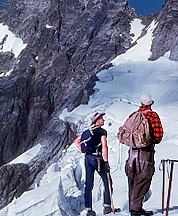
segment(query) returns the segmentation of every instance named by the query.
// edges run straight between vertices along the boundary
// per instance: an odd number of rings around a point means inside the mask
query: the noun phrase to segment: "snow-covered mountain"
[[[57,126],[60,132],[65,134],[64,141],[61,146],[66,147],[73,137],[68,135],[71,131],[71,127],[67,127],[65,133],[60,126],[61,121],[56,121],[58,115],[66,108],[70,111],[79,105],[88,103],[89,95],[93,94],[93,87],[97,79],[96,74],[101,68],[108,67],[108,63],[119,54],[124,53],[132,44],[132,38],[130,35],[130,21],[137,16],[136,12],[126,4],[126,0],[114,1],[73,0],[67,1],[59,0],[27,0],[10,0],[0,6],[0,87],[1,102],[0,105],[0,166],[9,162],[28,149],[39,142],[47,133],[51,135],[51,140],[55,138],[53,131]]]
[[[178,81],[178,62],[169,60],[170,55],[169,51],[163,56],[154,61],[149,61],[151,54],[150,49],[154,38],[153,34],[158,23],[154,21],[147,27],[145,36],[139,38],[144,27],[139,19],[134,19],[131,23],[131,32],[136,36],[132,39],[138,43],[125,53],[112,60],[113,67],[101,71],[97,76],[99,80],[95,86],[95,93],[90,97],[88,105],[80,105],[71,112],[66,109],[59,114],[58,118],[71,123],[78,125],[78,135],[90,125],[90,118],[95,111],[106,112],[105,119],[105,128],[108,132],[109,158],[114,190],[113,194],[114,206],[122,208],[122,212],[118,215],[129,215],[127,201],[127,179],[124,172],[124,164],[127,157],[128,148],[122,145],[119,153],[116,136],[118,128],[120,127],[131,112],[138,109],[140,102],[140,96],[144,93],[151,93],[155,101],[153,108],[159,115],[163,125],[164,131],[164,137],[161,143],[156,146],[156,171],[154,175],[151,187],[150,198],[144,205],[145,209],[152,209],[157,216],[161,216],[162,176],[162,172],[159,170],[161,159],[177,159],[178,145],[178,91],[177,87]],[[83,193],[84,179],[83,156],[73,143],[68,149],[63,151],[63,156],[50,166],[46,173],[40,181],[36,183],[35,187],[30,190],[23,193],[19,198],[15,199],[7,206],[0,211],[0,215],[17,216],[34,216],[38,215],[43,216],[49,215],[64,216],[85,215]],[[177,172],[178,166],[175,162],[170,204],[169,215],[178,215],[177,197],[178,189]],[[102,215],[102,184],[100,179],[96,173],[95,182],[95,187],[93,193],[93,198],[94,208],[98,215]],[[10,163],[28,163],[37,155],[41,148],[40,143]],[[170,168],[170,164],[166,164],[167,174],[169,174]],[[168,178],[166,174],[166,192],[165,197],[167,194]]]

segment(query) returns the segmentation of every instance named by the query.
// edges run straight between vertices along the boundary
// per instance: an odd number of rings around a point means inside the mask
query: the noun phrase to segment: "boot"
[[[86,214],[86,216],[96,216],[96,212],[92,210],[88,210]]]
[[[151,211],[147,211],[143,209],[139,211],[131,211],[131,216],[148,216],[153,215],[153,212]]]
[[[103,214],[108,214],[112,212],[113,212],[111,207],[104,207],[103,212]],[[114,212],[120,212],[122,210],[120,208],[116,208],[115,207]]]
[[[104,207],[103,212],[104,215],[107,214],[111,213],[112,211],[111,207]]]

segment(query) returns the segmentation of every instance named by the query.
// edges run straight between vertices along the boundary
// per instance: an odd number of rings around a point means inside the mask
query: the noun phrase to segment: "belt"
[[[154,149],[150,149],[145,147],[146,148],[133,148],[131,149],[137,151],[150,152],[155,152],[155,150]]]
[[[132,150],[141,150],[141,148],[132,148]]]
[[[93,155],[97,156],[99,154],[95,153],[84,153],[87,155]]]

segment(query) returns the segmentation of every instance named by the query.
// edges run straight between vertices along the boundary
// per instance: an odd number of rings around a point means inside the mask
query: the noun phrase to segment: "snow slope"
[[[12,52],[14,54],[15,58],[17,58],[22,50],[28,45],[26,44],[24,44],[21,38],[15,36],[9,29],[7,25],[2,25],[4,24],[0,23],[0,52]],[[6,73],[0,73],[0,77],[9,76],[13,70],[12,68],[11,70]]]
[[[22,39],[19,38],[14,35],[9,29],[7,25],[2,25],[4,24],[0,23],[0,52],[5,52],[9,51],[13,53],[14,53],[15,57],[16,58],[17,58],[21,51],[25,48],[27,44],[24,44],[22,40]]]
[[[156,171],[152,181],[151,190],[152,195],[148,201],[144,203],[144,208],[154,210],[157,216],[161,216],[162,173],[159,169],[161,159],[177,159],[178,145],[178,90],[177,86],[178,82],[178,62],[169,61],[169,52],[163,57],[153,62],[149,61],[152,33],[155,27],[154,21],[148,28],[147,34],[142,38],[137,41],[137,45],[132,48],[122,55],[113,60],[114,67],[101,71],[98,75],[100,80],[96,83],[95,90],[95,94],[91,96],[88,105],[81,105],[69,114],[66,110],[58,117],[67,121],[75,122],[79,127],[79,134],[90,125],[90,117],[96,112],[106,112],[104,128],[108,131],[109,158],[114,190],[113,194],[114,206],[122,208],[122,212],[118,215],[129,215],[127,202],[127,196],[128,190],[127,183],[127,179],[124,172],[124,164],[127,157],[128,147],[121,145],[121,153],[119,158],[118,144],[116,137],[117,131],[131,112],[137,110],[140,104],[140,96],[144,93],[151,93],[155,101],[152,108],[160,115],[164,130],[164,137],[162,141],[155,149]],[[8,215],[9,216],[17,216],[28,215],[33,216],[58,215],[62,216],[67,215],[72,215],[81,215],[85,215],[83,200],[84,173],[83,162],[84,157],[73,143],[57,164],[53,164],[39,184],[33,190],[26,192],[19,198],[15,200],[5,208],[0,211],[0,216]],[[173,180],[169,216],[178,215],[178,205],[177,201],[178,187],[178,164],[175,163],[173,176]],[[96,173],[95,182],[95,186],[93,192],[93,207],[98,215],[102,216],[102,182]],[[138,36],[142,28],[139,20],[135,20],[132,24],[132,30]],[[168,175],[170,168],[170,164],[166,165],[166,190],[165,197],[167,197]],[[37,149],[34,149],[34,154],[36,154]]]

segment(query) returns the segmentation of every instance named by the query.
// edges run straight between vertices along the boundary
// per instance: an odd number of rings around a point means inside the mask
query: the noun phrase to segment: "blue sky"
[[[136,11],[138,15],[142,15],[144,16],[152,13],[153,12],[159,12],[163,4],[164,4],[165,0],[128,0],[128,4],[132,7],[135,8]]]
[[[8,0],[0,0],[0,4],[1,4],[6,1]]]
[[[0,0],[0,4],[1,4],[6,1],[8,0]]]
[[[128,0],[129,5],[134,8],[136,9],[138,15],[142,15],[144,16],[152,13],[153,12],[159,12],[160,9],[165,1],[166,0]],[[0,0],[0,4],[1,4],[6,1],[8,0]]]

